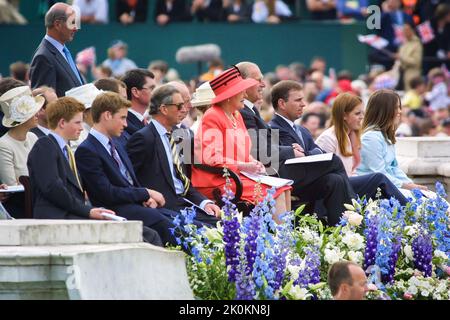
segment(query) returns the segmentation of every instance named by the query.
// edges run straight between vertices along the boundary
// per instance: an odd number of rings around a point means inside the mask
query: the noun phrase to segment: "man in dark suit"
[[[109,210],[94,207],[86,204],[81,182],[71,159],[71,153],[70,148],[66,148],[70,140],[77,139],[82,129],[81,124],[84,106],[72,98],[63,98],[49,106],[48,111],[49,122],[51,129],[49,135],[38,140],[30,151],[27,164],[32,188],[34,211],[34,218],[51,219],[106,219],[100,214],[102,212],[115,213]]]
[[[191,207],[194,203],[197,214],[196,220],[213,225],[218,221],[215,217],[220,217],[220,208],[201,194],[191,185],[178,152],[173,135],[173,129],[180,121],[180,114],[185,114],[185,104],[180,92],[173,85],[167,84],[155,90],[152,98],[150,110],[152,120],[149,125],[132,135],[127,144],[127,150],[140,184],[148,188],[154,189],[164,194],[166,201],[165,208],[178,211],[186,207]]]
[[[127,118],[127,125],[124,132],[120,138],[121,141],[124,147],[130,136],[148,124],[147,116],[146,112],[150,104],[152,93],[156,85],[153,72],[143,69],[134,69],[125,73],[121,80],[126,84],[127,90],[127,99],[131,102],[131,106],[128,111]]]
[[[265,87],[263,80],[263,76],[258,65],[251,62],[241,62],[236,65],[244,79],[251,78],[259,82],[258,84],[246,90],[247,97],[244,101],[244,108],[240,109],[244,122],[252,140],[252,156],[266,165],[270,164],[273,167],[278,170],[279,168],[278,163],[295,157],[295,149],[291,146],[282,146],[278,144],[278,140],[273,142],[270,126],[262,119],[257,106],[262,103],[263,95],[263,90]],[[278,157],[278,162],[274,160]]]
[[[327,213],[329,225],[334,225],[338,223],[342,214],[345,210],[344,203],[351,203],[351,198],[356,198],[356,194],[350,184],[342,162],[337,156],[333,155],[332,161],[328,161],[309,163],[304,164],[282,165],[280,169],[280,175],[286,178],[293,179],[294,181],[292,194],[299,197],[301,200],[312,201],[323,199]],[[294,121],[300,117],[304,107],[302,87],[298,82],[292,81],[281,81],[273,87],[271,91],[272,97],[272,102],[276,112],[275,116],[270,123],[272,130],[279,130],[280,144],[287,146],[292,146],[296,144],[295,148],[299,157],[314,155],[324,153],[314,142],[312,137],[308,130],[295,124]]]
[[[162,194],[157,191],[141,187],[133,169],[131,162],[125,150],[114,138],[119,137],[126,125],[127,112],[130,102],[124,99],[117,93],[108,92],[97,96],[92,105],[91,111],[94,124],[87,138],[77,149],[75,154],[77,165],[89,196],[93,205],[108,207],[129,220],[141,220],[144,225],[157,231],[163,242],[177,245],[176,241],[170,230],[175,227],[171,220],[177,213],[164,208],[165,200]]]
[[[36,88],[45,85],[54,88],[58,97],[64,96],[65,92],[84,83],[83,79],[70,52],[65,44],[73,40],[75,34],[78,28],[76,21],[76,13],[72,7],[64,3],[57,3],[50,8],[45,17],[45,25],[47,29],[47,33],[36,51],[32,60],[30,71],[31,87]]]

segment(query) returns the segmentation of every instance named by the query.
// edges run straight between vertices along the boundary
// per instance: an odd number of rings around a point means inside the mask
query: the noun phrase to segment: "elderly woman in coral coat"
[[[243,101],[245,94],[245,90],[257,84],[255,79],[242,79],[239,70],[234,67],[225,71],[210,82],[211,87],[216,95],[212,102],[213,106],[204,113],[201,125],[195,139],[196,157],[201,163],[213,166],[224,167],[238,173],[243,185],[242,199],[256,204],[259,199],[255,198],[255,182],[241,173],[243,171],[250,173],[264,173],[265,169],[262,163],[256,160],[250,155],[251,145],[251,140],[241,116],[238,110],[244,107]],[[223,189],[226,182],[225,178],[219,175],[206,172],[193,167],[192,174],[192,184],[207,197],[213,198],[212,191],[216,188]],[[278,215],[290,210],[290,187],[282,187],[277,189],[274,195],[276,203],[275,220],[279,223]],[[270,186],[261,184],[261,196],[265,196]],[[231,186],[235,191],[235,185]]]

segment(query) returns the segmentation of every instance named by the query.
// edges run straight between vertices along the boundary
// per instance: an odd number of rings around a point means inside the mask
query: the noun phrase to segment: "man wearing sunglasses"
[[[186,207],[193,207],[197,214],[196,219],[200,222],[214,226],[217,221],[216,217],[221,216],[219,207],[199,193],[191,184],[185,169],[172,134],[175,126],[180,123],[183,114],[186,114],[186,105],[179,90],[172,85],[166,84],[156,89],[153,94],[150,106],[150,112],[152,119],[149,125],[133,134],[127,142],[127,151],[133,165],[138,181],[145,187],[156,190],[164,195],[166,201],[165,208],[175,211],[179,211]]]

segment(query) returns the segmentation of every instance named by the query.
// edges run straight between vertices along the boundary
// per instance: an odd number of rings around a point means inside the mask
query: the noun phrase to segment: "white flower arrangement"
[[[10,107],[10,118],[14,121],[18,122],[22,122],[27,121],[29,117],[31,112],[33,112],[34,107],[36,103],[34,99],[30,96],[20,96],[22,97],[17,97],[12,100]]]

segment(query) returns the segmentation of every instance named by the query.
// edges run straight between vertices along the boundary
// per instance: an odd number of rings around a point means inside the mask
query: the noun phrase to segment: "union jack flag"
[[[434,32],[431,26],[430,21],[427,21],[417,26],[417,30],[423,43],[425,44],[431,41],[435,38]]]

